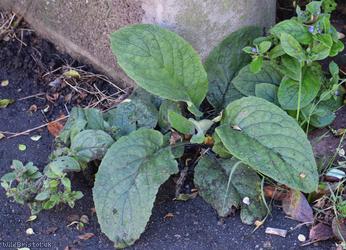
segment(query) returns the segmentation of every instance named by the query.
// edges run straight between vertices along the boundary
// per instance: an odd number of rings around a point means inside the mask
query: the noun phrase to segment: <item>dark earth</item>
[[[282,211],[279,204],[274,204],[272,213],[261,228],[254,232],[254,226],[249,226],[242,224],[238,214],[221,222],[212,208],[199,197],[185,202],[173,200],[175,191],[174,180],[169,180],[160,190],[150,221],[141,237],[131,249],[299,249],[301,244],[298,240],[298,234],[304,234],[308,239],[308,228],[286,217]],[[28,46],[25,46],[15,39],[6,42],[0,40],[0,81],[9,79],[9,86],[0,88],[0,99],[9,98],[17,100],[14,104],[0,110],[0,131],[19,132],[44,124],[57,118],[62,114],[67,114],[64,103],[59,101],[50,105],[49,111],[45,114],[41,112],[49,102],[42,96],[21,100],[17,99],[49,91],[48,83],[41,78],[44,72],[51,71],[67,63],[77,66],[79,62],[74,62],[70,56],[59,53],[52,44],[35,36],[32,32],[26,32],[22,39]],[[37,219],[32,222],[26,222],[30,215],[29,209],[12,202],[6,197],[4,190],[0,188],[0,249],[16,249],[34,243],[41,244],[41,247],[28,246],[32,249],[114,249],[112,243],[101,232],[94,212],[90,181],[81,174],[77,174],[73,176],[74,189],[82,191],[85,196],[77,202],[74,209],[64,206],[40,213]],[[48,156],[54,149],[54,138],[45,127],[30,134],[0,141],[0,176],[9,171],[12,160],[16,159],[26,162],[31,161],[41,169],[48,163]],[[289,231],[286,238],[265,234],[265,227],[285,229]],[[332,249],[336,246],[333,241],[326,241],[307,246],[306,249]],[[77,230],[76,225],[68,226],[71,222],[79,219],[83,215],[87,215],[90,221],[83,229]],[[333,126],[342,128],[346,110],[344,108],[339,114],[338,121]],[[83,241],[77,237],[86,233],[93,233],[94,237]],[[29,107],[34,104],[38,106],[38,111],[32,113],[28,112]],[[41,139],[36,142],[29,138],[33,135],[42,135]],[[29,228],[33,228],[35,234],[27,236],[25,231]],[[26,144],[26,151],[21,151],[17,148],[19,144]],[[174,217],[165,217],[170,212]],[[66,106],[69,110],[74,104]]]

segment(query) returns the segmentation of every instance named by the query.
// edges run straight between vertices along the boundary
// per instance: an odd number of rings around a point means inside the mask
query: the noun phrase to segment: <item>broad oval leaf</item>
[[[252,61],[250,64],[250,68],[251,72],[253,72],[255,74],[259,73],[261,70],[263,63],[263,57],[261,56],[256,56]]]
[[[229,152],[249,166],[281,183],[285,184],[290,187],[305,192],[312,192],[317,189],[318,181],[318,175],[317,168],[312,149],[306,135],[294,119],[281,109],[275,105],[263,99],[255,97],[246,97],[233,102],[226,108],[221,126],[216,128],[216,132]]]
[[[114,143],[113,139],[110,135],[105,132],[101,130],[85,130],[76,135],[72,140],[71,144],[71,148],[74,152],[78,158],[86,162],[89,162],[97,159],[101,160],[110,146]]]
[[[270,50],[269,55],[270,59],[272,59],[272,60],[284,55],[285,55],[284,49],[283,51],[281,44],[280,46],[280,44],[274,47],[274,48]]]
[[[255,171],[246,165],[241,163],[236,158],[228,159],[217,159],[216,157],[209,155],[205,155],[199,162],[195,169],[195,175],[194,180],[199,190],[199,194],[209,203],[214,207],[220,216],[224,217],[232,213],[232,207],[241,207],[241,218],[244,224],[253,224],[256,219],[261,220],[265,215],[267,211],[265,206],[261,197],[261,180]],[[248,205],[241,201],[246,197],[249,201]]]
[[[280,38],[282,33],[286,33],[290,34],[296,38],[300,43],[307,45],[311,43],[312,39],[312,35],[304,25],[296,20],[295,20],[289,19],[291,20],[285,20],[275,25],[270,31],[270,33],[274,35],[279,38]]]
[[[153,128],[157,125],[158,119],[158,111],[152,102],[151,103],[144,99],[138,98],[128,99],[124,101],[114,109],[107,111],[106,118],[110,126],[116,129],[116,138],[119,138],[132,132],[139,128],[143,127],[148,128]]]
[[[57,158],[53,161],[48,164],[44,169],[44,174],[50,178],[52,178],[61,177],[64,173],[71,172],[78,172],[81,170],[79,162],[75,159],[69,156],[62,156]]]
[[[168,120],[172,127],[173,128],[179,132],[185,134],[194,134],[195,130],[195,125],[190,120],[186,118],[182,115],[172,110],[169,110],[168,113]]]
[[[334,112],[327,106],[322,103],[316,107],[315,106],[311,104],[302,110],[302,113],[304,117],[307,121],[307,123],[317,128],[321,128],[325,127],[329,125],[335,120],[336,116]]]
[[[303,108],[310,104],[318,94],[321,84],[321,80],[320,69],[316,70],[312,67],[304,67],[303,72],[301,91],[300,108]],[[283,109],[288,110],[297,110],[298,104],[299,86],[299,82],[298,82],[286,77],[284,77],[282,81],[278,90],[278,100]]]
[[[240,201],[240,197],[233,185],[228,185],[228,181],[229,177],[224,169],[220,166],[220,162],[218,159],[207,156],[204,156],[198,163],[198,164],[195,168],[194,181],[199,191],[199,195],[201,195],[205,201],[212,205],[212,206],[217,212],[219,216],[224,217],[231,215],[233,209],[239,207]]]
[[[257,84],[264,83],[268,83],[273,84],[279,86],[281,81],[282,77],[279,71],[275,69],[275,67],[268,62],[264,62],[261,71],[256,74],[252,73],[250,68],[250,64],[241,69],[236,77],[232,81],[236,89],[244,95],[249,96],[255,96],[255,89]]]
[[[313,46],[311,50],[311,54],[309,55],[309,59],[311,59],[313,61],[322,60],[328,57],[331,51],[333,44],[333,40],[331,35],[329,34],[319,34],[314,37],[314,39]]]
[[[241,202],[240,207],[241,207],[240,216],[242,222],[249,225],[253,225],[256,220],[262,220],[267,213],[267,209],[264,203],[262,196],[262,192],[261,180],[257,173],[251,168],[245,164],[241,164],[236,167],[236,169],[233,169],[238,160],[239,159],[233,158],[231,159],[223,160],[222,166],[226,171],[229,176],[233,170],[231,178],[231,182],[237,191],[241,198]],[[248,203],[244,203],[244,199],[248,199]]]
[[[178,171],[177,164],[173,156],[169,147],[163,148],[164,141],[161,133],[151,129],[141,128],[127,136],[123,136],[115,143],[110,147],[102,161],[96,176],[95,184],[93,190],[93,195],[97,216],[102,230],[111,240],[115,242],[115,247],[119,248],[123,248],[134,243],[140,236],[149,220],[157,192],[161,184],[165,182],[170,176]]]
[[[217,46],[213,50],[206,59],[205,66],[208,75],[209,83],[209,87],[207,99],[218,112],[224,108],[231,102],[244,96],[232,85],[232,80],[241,68],[250,63],[251,57],[242,51],[243,48],[252,44],[253,40],[261,35],[261,29],[257,27],[245,27],[232,33]]]
[[[299,61],[302,62],[306,59],[306,55],[305,52],[299,42],[291,35],[286,33],[282,33],[280,37],[281,45],[284,51],[290,56],[295,58]]]
[[[208,81],[206,73],[198,55],[191,45],[178,35],[172,32],[155,25],[145,24],[137,24],[122,28],[111,34],[111,46],[113,51],[117,58],[117,62],[128,75],[140,86],[151,93],[173,101],[185,101],[189,106],[191,112],[197,113],[197,109],[204,99],[206,95],[208,87]]]

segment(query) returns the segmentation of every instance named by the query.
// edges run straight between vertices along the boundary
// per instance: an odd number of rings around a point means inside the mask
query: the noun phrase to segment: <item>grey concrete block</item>
[[[136,23],[154,23],[170,29],[181,35],[192,44],[204,59],[212,49],[229,33],[243,26],[250,25],[259,25],[263,27],[270,27],[275,22],[275,6],[276,0],[148,0],[25,0],[0,0],[0,8],[9,8],[22,15],[26,20],[37,32],[57,45],[60,49],[85,62],[90,63],[96,68],[114,79],[119,81],[122,86],[128,86],[133,84],[116,64],[116,60],[111,51],[109,41],[110,33],[126,25]]]

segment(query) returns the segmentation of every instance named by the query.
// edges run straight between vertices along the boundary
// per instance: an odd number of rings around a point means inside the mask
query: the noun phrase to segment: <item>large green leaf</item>
[[[263,201],[262,195],[262,191],[261,180],[256,172],[248,166],[244,164],[239,165],[234,169],[236,162],[237,164],[238,159],[232,158],[233,159],[221,160],[221,164],[226,171],[228,177],[232,172],[231,182],[237,191],[241,199],[240,205],[241,209],[240,216],[243,223],[251,225],[257,220],[261,220],[265,216],[268,211]],[[248,199],[248,203],[244,203],[244,199]]]
[[[299,62],[303,62],[306,58],[306,55],[304,50],[298,41],[291,35],[286,33],[282,33],[280,37],[281,45],[284,51],[290,56],[296,58]]]
[[[233,102],[226,108],[222,122],[220,127],[216,128],[216,132],[229,152],[249,166],[281,183],[285,184],[290,187],[305,192],[312,192],[316,190],[318,183],[318,174],[316,164],[311,146],[304,131],[300,128],[296,121],[280,108],[273,104],[263,99],[255,97],[246,97]]]
[[[105,116],[110,126],[116,128],[116,137],[119,138],[132,132],[139,128],[143,127],[148,128],[153,128],[157,125],[158,119],[158,111],[155,106],[151,103],[144,99],[138,98],[128,99],[123,102],[119,105],[115,109],[109,110]]]
[[[71,144],[71,148],[74,152],[78,158],[86,162],[89,162],[93,160],[97,159],[101,160],[110,146],[114,143],[113,139],[110,135],[105,132],[101,130],[85,130],[76,135],[72,140]]]
[[[320,69],[315,68],[310,66],[303,69],[303,74],[301,86],[301,93],[300,108],[303,108],[310,104],[318,94],[321,84],[321,76]],[[288,110],[297,110],[298,103],[299,87],[299,82],[286,77],[284,77],[282,81],[278,90],[278,98],[279,102],[283,109]]]
[[[146,24],[137,24],[120,29],[111,35],[111,46],[114,53],[117,57],[117,62],[131,78],[135,80],[137,84],[149,92],[167,99],[175,101],[185,101],[188,105],[191,112],[200,115],[197,109],[204,99],[206,95],[208,87],[208,81],[207,76],[200,59],[196,52],[189,43],[176,34],[158,26]]]
[[[248,65],[241,69],[236,77],[232,81],[236,89],[240,91],[243,95],[250,96],[255,96],[255,89],[257,84],[264,83],[268,83],[273,84],[279,86],[281,81],[282,77],[278,70],[274,69],[276,68],[268,62],[264,62],[261,71],[255,75],[251,70],[249,65]]]
[[[224,217],[230,215],[232,212],[232,207],[241,207],[241,218],[244,223],[249,224],[253,224],[256,219],[262,219],[267,211],[261,197],[261,181],[256,172],[244,164],[240,163],[236,158],[228,159],[218,159],[212,156],[206,155],[199,162],[195,169],[195,182],[199,190],[199,194],[209,203],[214,207],[220,216]],[[249,203],[245,204],[243,198],[248,199]]]
[[[206,60],[205,65],[209,81],[209,89],[207,97],[209,101],[218,112],[223,109],[232,101],[240,98],[244,96],[233,86],[232,81],[240,69],[246,65],[251,61],[251,57],[242,51],[243,48],[252,44],[253,40],[261,35],[261,29],[257,27],[246,27],[232,33],[215,48],[212,51]]]
[[[164,141],[161,133],[152,129],[141,128],[127,136],[123,136],[115,143],[110,148],[102,161],[97,174],[93,191],[93,196],[97,215],[102,231],[115,243],[115,247],[119,248],[123,248],[134,243],[140,236],[144,230],[150,217],[156,195],[161,184],[165,182],[170,176],[178,171],[177,164],[173,156],[169,147],[163,148]]]
[[[200,194],[206,202],[207,201],[216,210],[219,216],[224,217],[231,215],[232,211],[232,208],[237,208],[240,203],[240,197],[233,185],[228,185],[228,181],[229,177],[224,169],[220,165],[221,160],[207,156],[204,156],[198,163],[198,164],[195,168],[194,181],[198,188]]]
[[[279,23],[274,26],[270,31],[270,33],[274,35],[278,38],[280,38],[282,33],[285,33],[290,34],[296,38],[300,43],[307,45],[312,41],[312,35],[304,25],[296,20],[295,20],[289,19],[291,20],[286,20]]]

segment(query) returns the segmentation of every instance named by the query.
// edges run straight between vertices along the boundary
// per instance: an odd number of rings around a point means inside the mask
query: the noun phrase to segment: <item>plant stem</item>
[[[307,118],[299,125],[302,126],[306,123],[307,123],[306,135],[307,133],[308,135],[309,124],[310,126],[310,120],[312,115],[318,106],[323,100],[320,99],[311,107],[308,118]],[[338,82],[338,87],[345,83],[346,81],[346,79],[342,79],[340,82],[339,84]],[[334,90],[329,90],[328,92],[330,95],[333,91]]]
[[[237,161],[239,162],[235,163],[229,175],[227,186],[225,194],[223,203],[222,207],[222,211],[224,211],[226,204],[226,199],[227,199],[230,186],[231,182],[231,177],[232,179],[233,174],[237,168],[242,162],[241,161]]]
[[[297,114],[296,119],[299,124],[300,109],[301,105],[301,100],[302,84],[303,73],[302,71],[303,67],[303,63],[300,63],[300,69],[299,86],[298,94],[297,109]]]

